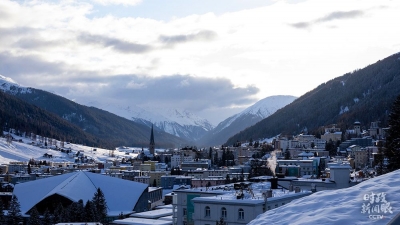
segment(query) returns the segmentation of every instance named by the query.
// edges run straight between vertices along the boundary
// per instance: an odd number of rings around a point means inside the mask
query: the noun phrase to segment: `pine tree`
[[[85,221],[84,212],[85,212],[84,208],[84,204],[82,199],[80,199],[77,203],[77,207],[76,211],[77,215],[76,216],[76,221],[79,222],[85,222],[84,219]]]
[[[78,212],[78,206],[77,202],[74,202],[70,204],[67,209],[68,215],[67,222],[81,222],[77,220]]]
[[[30,225],[41,225],[40,216],[39,218],[39,213],[36,208],[37,207],[33,207],[30,212],[30,216],[28,221]]]
[[[6,219],[4,213],[4,205],[0,197],[0,224],[6,224]]]
[[[28,164],[28,174],[31,174],[32,173],[31,168],[31,164]]]
[[[49,210],[48,209],[47,207],[43,215],[43,225],[52,225],[52,217]]]
[[[105,198],[103,193],[99,187],[93,197],[92,201],[95,207],[96,213],[96,217],[97,221],[95,222],[100,222],[104,224],[107,224],[107,206]]]
[[[85,222],[96,222],[96,217],[95,210],[96,212],[93,202],[88,200],[86,203],[84,210]]]
[[[386,144],[384,152],[384,154],[388,161],[387,164],[387,171],[390,172],[395,170],[400,169],[400,95],[399,95],[394,102],[392,108],[391,112],[389,116],[389,128],[387,132],[386,139]]]
[[[384,161],[385,156],[383,151],[382,142],[378,142],[378,152],[375,156],[374,163],[374,165],[377,175],[381,175],[387,172],[386,169],[386,167]]]
[[[20,204],[18,200],[17,196],[13,195],[11,200],[10,203],[8,213],[8,217],[7,224],[12,225],[18,224],[22,219],[21,214],[20,208]]]
[[[60,202],[55,209],[54,212],[53,223],[58,224],[56,223],[64,222],[68,222],[66,221],[65,221],[63,217],[65,209],[64,208],[62,204]]]

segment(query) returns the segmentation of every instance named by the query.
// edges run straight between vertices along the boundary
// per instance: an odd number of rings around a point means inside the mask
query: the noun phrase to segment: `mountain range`
[[[212,124],[207,120],[199,117],[193,113],[186,110],[170,109],[144,109],[137,106],[129,106],[125,107],[111,104],[103,105],[97,102],[88,103],[103,109],[125,118],[130,119],[137,123],[145,125],[149,127],[153,125],[159,129],[176,136],[184,139],[199,146],[211,146],[223,144],[228,138],[246,128],[273,114],[274,112],[292,102],[297,97],[291,96],[285,96],[270,96],[259,101],[241,112],[230,117],[221,122],[214,128]]]
[[[184,139],[193,144],[208,132],[213,129],[213,125],[208,120],[201,118],[193,113],[186,110],[174,109],[167,109],[165,108],[161,109],[155,108],[149,109],[145,109],[138,106],[124,106],[109,104],[105,105],[98,102],[89,102],[88,104],[105,110],[140,124],[150,127],[152,125],[165,132]]]
[[[230,117],[219,123],[214,129],[209,132],[198,141],[199,145],[206,146],[221,145],[226,141],[232,136],[248,127],[249,127],[266,118],[274,113],[281,108],[289,104],[294,101],[297,97],[291,96],[277,95],[279,96],[271,96],[263,99],[257,102],[253,105],[247,108],[241,112]]]
[[[67,126],[69,140],[81,140],[86,134],[90,137],[87,144],[95,145],[99,147],[112,148],[123,145],[130,146],[142,146],[146,147],[149,145],[150,131],[149,127],[121,117],[101,109],[81,105],[58,95],[53,94],[49,92],[37,89],[22,87],[8,78],[0,75],[0,87],[3,96],[1,108],[6,109],[4,114],[1,114],[0,122],[4,123],[13,124],[13,128],[28,132],[33,132],[40,135],[45,135],[45,133],[37,133],[38,129],[32,130],[24,127],[22,121],[33,121],[29,118],[36,117],[39,123],[48,123],[52,130],[53,138],[65,139],[66,137],[62,135],[63,126]],[[172,147],[187,144],[187,140],[182,139],[173,135],[167,133],[159,129],[154,130],[156,138],[156,147]],[[11,102],[19,107],[10,108]],[[24,113],[17,111],[27,107],[29,110],[23,110]],[[27,112],[35,112],[39,115],[32,115]],[[51,117],[52,121],[47,121],[46,117]],[[59,125],[57,128],[52,125]],[[10,114],[10,110],[15,113]],[[81,134],[83,130],[85,135]],[[39,108],[41,110],[33,110]],[[14,115],[19,115],[19,118]]]
[[[364,68],[348,73],[322,84],[300,97],[290,104],[277,111],[277,112],[231,137],[225,144],[227,145],[235,143],[238,140],[242,141],[276,136],[280,134],[285,135],[292,135],[302,133],[308,133],[318,135],[323,131],[323,126],[334,124],[343,129],[349,128],[356,120],[361,123],[363,129],[367,129],[371,122],[379,121],[381,127],[388,126],[387,121],[393,102],[400,93],[400,53],[397,53]]]
[[[40,114],[41,123],[54,123],[58,126],[46,125],[54,136],[61,135],[61,128],[68,121],[68,130],[78,129],[82,130],[68,133],[69,138],[79,140],[86,136],[93,144],[100,143],[105,147],[114,147],[119,145],[140,146],[148,146],[151,123],[155,125],[156,141],[157,146],[169,147],[187,145],[209,146],[223,144],[230,145],[238,141],[254,140],[271,137],[278,135],[292,135],[300,133],[321,134],[323,126],[334,124],[342,129],[346,129],[358,120],[366,130],[371,122],[379,121],[382,127],[387,125],[387,121],[391,106],[394,100],[400,93],[400,54],[395,54],[366,67],[348,73],[322,84],[298,98],[291,96],[273,96],[265,98],[240,113],[228,118],[220,123],[214,128],[212,124],[187,111],[174,109],[170,110],[144,109],[133,106],[111,106],[102,109],[81,105],[60,96],[38,89],[21,87],[10,79],[0,75],[0,89],[5,93],[1,106],[4,112],[0,118],[0,125],[7,123],[25,127],[16,121],[18,117],[22,121],[30,121],[35,116],[25,112],[21,113],[13,109],[9,109],[10,104],[15,104],[22,109],[28,107],[30,112],[35,112]],[[35,130],[41,130],[40,123],[35,123]],[[41,109],[31,108],[22,104],[31,104]],[[42,121],[51,117],[52,122]],[[54,115],[63,120],[55,120]]]

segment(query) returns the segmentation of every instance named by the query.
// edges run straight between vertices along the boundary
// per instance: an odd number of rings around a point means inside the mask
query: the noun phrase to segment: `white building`
[[[301,192],[274,190],[269,189],[271,183],[268,182],[256,183],[248,187],[234,190],[233,185],[229,186],[208,188],[201,188],[181,190],[174,191],[175,193],[173,200],[173,224],[178,225],[209,225],[214,224],[222,218],[228,225],[240,225],[248,223],[259,215],[268,210],[276,208],[289,203],[293,200],[299,198],[309,195],[310,191]]]

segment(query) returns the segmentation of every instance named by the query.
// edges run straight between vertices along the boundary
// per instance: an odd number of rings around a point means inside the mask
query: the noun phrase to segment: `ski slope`
[[[13,135],[14,139],[11,143],[7,143],[6,139],[1,137],[0,140],[0,164],[6,164],[17,161],[28,162],[30,159],[43,160],[55,162],[74,162],[75,159],[66,153],[48,148],[42,148],[38,146],[32,145],[32,140],[29,138],[25,138]],[[72,144],[67,144],[63,147],[69,149],[74,153],[79,151],[89,158],[91,158],[96,162],[104,162],[108,160],[114,160],[123,158],[136,157],[137,153],[132,153],[133,151],[137,152],[140,150],[136,148],[125,148],[118,150],[113,151],[114,157],[110,157],[111,150],[98,148],[94,148],[86,146],[70,143]],[[52,158],[44,157],[45,152],[53,156]],[[22,140],[22,142],[14,141],[20,139]],[[93,149],[97,149],[94,152]]]

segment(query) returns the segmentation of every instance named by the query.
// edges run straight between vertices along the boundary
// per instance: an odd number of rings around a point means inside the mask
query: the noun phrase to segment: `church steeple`
[[[151,131],[150,142],[149,149],[150,153],[154,155],[155,147],[154,134],[153,129],[153,125],[152,123]]]

